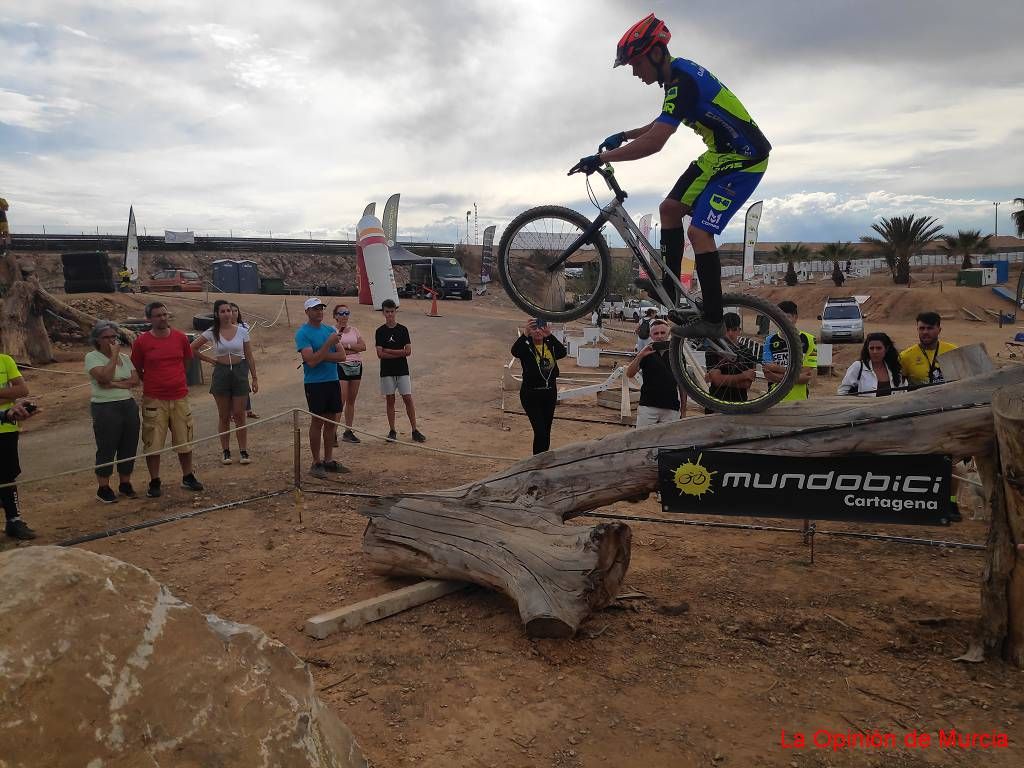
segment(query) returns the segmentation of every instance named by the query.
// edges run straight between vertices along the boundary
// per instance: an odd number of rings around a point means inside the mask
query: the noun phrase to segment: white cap
[[[321,306],[326,307],[326,304],[317,297],[310,297],[305,300],[304,305],[304,310],[307,310]]]

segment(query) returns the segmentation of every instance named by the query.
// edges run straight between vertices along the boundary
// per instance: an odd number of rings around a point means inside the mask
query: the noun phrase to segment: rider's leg
[[[723,318],[723,312],[720,257],[713,235],[691,223],[687,232],[695,251],[696,271],[700,282],[703,307],[703,319],[713,323],[720,323]]]
[[[665,274],[662,278],[662,284],[672,301],[673,306],[678,304],[678,290],[676,286],[676,280],[680,273],[685,241],[683,219],[689,209],[679,201],[666,197],[659,206],[660,221],[662,226],[660,242],[661,257],[669,267],[672,274]]]

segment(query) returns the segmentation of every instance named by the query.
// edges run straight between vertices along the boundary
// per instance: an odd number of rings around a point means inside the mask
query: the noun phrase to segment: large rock
[[[357,768],[367,765],[351,732],[317,699],[312,679],[302,660],[258,629],[198,613],[137,567],[92,552],[52,547],[26,547],[0,554],[0,767],[133,768],[137,766]]]

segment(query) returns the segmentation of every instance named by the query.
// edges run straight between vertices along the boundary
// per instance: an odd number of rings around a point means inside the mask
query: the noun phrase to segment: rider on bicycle
[[[590,174],[606,162],[637,160],[659,152],[681,122],[701,136],[708,148],[679,179],[660,206],[662,258],[673,272],[662,277],[668,296],[678,298],[677,282],[684,248],[683,216],[692,215],[687,233],[693,246],[703,302],[703,320],[673,327],[672,332],[675,336],[717,338],[724,336],[720,257],[714,239],[755,190],[765,171],[771,145],[735,95],[704,68],[689,60],[671,57],[666,45],[672,37],[665,23],[651,14],[631,27],[618,43],[614,66],[630,64],[634,75],[647,84],[657,83],[666,89],[661,114],[648,125],[609,136],[602,144],[600,153],[580,160],[580,168]]]

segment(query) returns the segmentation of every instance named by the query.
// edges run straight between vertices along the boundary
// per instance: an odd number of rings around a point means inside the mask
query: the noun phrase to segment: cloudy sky
[[[877,217],[908,213],[935,215],[948,229],[975,228],[991,233],[999,200],[999,232],[1010,233],[1010,199],[1024,195],[1024,57],[1021,53],[1019,6],[1006,0],[965,3],[946,0],[773,0],[694,4],[605,0],[397,0],[373,4],[334,0],[177,0],[162,2],[108,0],[38,0],[0,5],[0,195],[9,199],[14,231],[123,230],[130,204],[145,230],[187,229],[213,234],[349,237],[365,204],[401,192],[400,238],[454,241],[466,237],[466,210],[478,205],[480,230],[493,222],[500,228],[523,208],[542,203],[562,203],[593,215],[582,177],[567,178],[564,170],[613,132],[645,124],[659,112],[661,93],[611,65],[617,40],[629,25],[652,9],[671,26],[673,53],[702,63],[737,94],[774,145],[769,171],[754,197],[766,200],[760,240],[851,240],[867,232]],[[660,155],[616,168],[635,217],[652,210],[702,147],[697,136],[682,126]],[[739,240],[739,215],[724,239]]]

